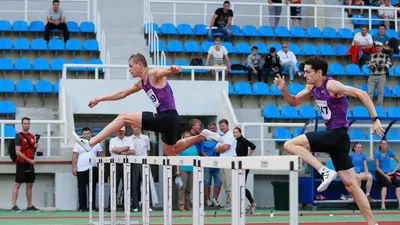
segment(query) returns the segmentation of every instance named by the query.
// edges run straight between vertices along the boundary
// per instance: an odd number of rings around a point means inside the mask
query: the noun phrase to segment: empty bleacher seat
[[[268,54],[269,50],[268,52],[267,47],[264,43],[256,42],[258,43],[254,43],[251,47],[256,46],[258,49],[258,54],[262,55],[264,54]]]
[[[271,84],[270,88],[271,92],[272,95],[277,96],[282,96],[282,93],[275,84]]]
[[[347,46],[343,45],[336,45],[335,48],[335,52],[336,52],[338,56],[347,56],[347,54],[346,54],[349,50]]]
[[[156,45],[158,43],[159,52],[160,51],[166,51],[165,45],[163,41],[161,40],[159,40],[156,44],[156,41],[154,45]],[[153,46],[153,43],[150,43],[150,47],[149,45],[151,52],[153,52],[157,46]]]
[[[16,85],[16,92],[19,93],[34,93],[34,86],[31,80],[19,80]]]
[[[355,106],[352,111],[352,114],[355,119],[370,119],[370,117],[367,109],[365,108],[367,107],[361,106]]]
[[[194,53],[201,53],[202,51],[202,50],[199,44],[195,41],[190,40],[185,42],[183,47],[185,52]]]
[[[320,30],[318,29],[320,28],[314,27],[308,27],[307,30],[307,35],[311,38],[323,38],[323,36]]]
[[[236,51],[232,44],[233,43],[227,42],[222,42],[222,46],[224,46],[228,52],[228,53],[232,54],[236,53]]]
[[[292,136],[290,130],[287,128],[276,128],[274,132],[274,139],[278,139],[275,141],[280,142],[284,142],[292,138]]]
[[[96,58],[92,58],[94,59],[89,59],[87,62],[87,64],[91,64],[102,65],[103,63],[100,59]],[[95,68],[87,68],[88,71],[95,71]],[[98,70],[99,72],[103,72],[103,68],[101,67],[99,67]]]
[[[284,118],[289,119],[296,119],[300,118],[300,117],[297,110],[295,106],[283,105],[281,109],[281,113]]]
[[[392,141],[396,141],[400,140],[400,133],[398,129],[392,129],[394,128],[390,129],[386,135],[387,140]],[[393,167],[395,167],[394,165]]]
[[[357,140],[358,141],[366,140],[367,139],[365,133],[360,129],[356,128],[352,128],[351,130],[350,128],[349,135],[351,140],[353,141]]]
[[[347,71],[348,75],[353,76],[364,76],[364,75],[363,71],[362,73],[359,66],[355,64],[350,64],[346,65],[346,73]]]
[[[248,36],[250,37],[254,36],[258,36],[260,35],[255,26],[249,25],[245,25],[243,28],[243,32],[244,36]]]
[[[303,86],[301,84],[297,83],[293,83],[289,85],[288,88],[288,92],[293,95],[297,95],[299,92],[303,90]]]
[[[234,36],[244,36],[243,32],[242,32],[240,27],[237,25],[231,25],[231,32],[232,32]]]
[[[366,64],[364,65],[363,65],[361,70],[364,75],[369,75],[370,74],[370,70]]]
[[[78,22],[72,21],[67,21],[66,24],[69,32],[72,33],[76,33],[80,32],[79,27],[77,23]]]
[[[177,40],[170,40],[169,42],[168,40],[167,47],[167,51],[170,52],[184,52],[184,49],[181,42]]]
[[[254,95],[253,91],[252,91],[249,83],[247,82],[237,82],[235,86],[235,90],[238,95]]]
[[[294,129],[293,132],[293,137],[296,137],[302,134],[302,132],[303,128],[298,127]]]
[[[79,58],[73,58],[70,60],[70,64],[85,64],[83,60]],[[86,68],[81,67],[77,67],[75,68],[68,68],[68,70],[73,71],[86,71]]]
[[[331,27],[325,27],[322,32],[323,37],[326,38],[333,39],[337,39],[338,37],[337,33],[335,29]]]
[[[194,34],[192,28],[189,24],[179,24],[177,28],[177,33],[181,35],[192,35]]]
[[[385,110],[382,106],[375,106],[375,109],[377,113],[377,115],[380,119],[381,120],[385,120],[387,118],[387,114]]]
[[[366,84],[360,84],[358,87],[358,89],[360,89],[366,92],[368,92],[368,85]]]
[[[83,46],[84,51],[99,51],[99,45],[97,41],[98,40],[85,40]]]
[[[16,112],[16,108],[14,103],[10,101],[0,101],[0,114],[15,114]]]
[[[231,95],[236,95],[236,92],[234,91],[233,86],[231,82],[228,82],[228,94]]]
[[[338,36],[343,39],[353,39],[353,34],[350,29],[346,28],[339,28],[338,32]]]
[[[399,98],[400,96],[400,85],[395,85],[397,86],[393,86],[392,89],[392,96],[395,97]]]
[[[242,42],[238,42],[235,47],[236,48],[236,52],[239,54],[250,54],[251,52],[251,48],[248,43]]]
[[[69,39],[66,43],[66,50],[71,51],[81,51],[83,50],[82,45],[80,40],[74,39]]]
[[[45,27],[43,22],[41,21],[31,21],[31,22],[29,26],[29,30],[32,32],[43,32],[45,31]]]
[[[160,33],[159,30],[158,24],[152,23],[147,23],[149,24],[144,24],[144,33],[147,34],[153,32]]]
[[[304,28],[297,26],[293,27],[291,29],[291,35],[294,37],[303,38],[308,37],[308,36],[305,31]]]
[[[176,61],[175,59],[174,65],[181,66],[189,66],[189,62],[187,60],[183,59],[177,59]],[[183,68],[182,73],[191,73],[191,70],[189,69],[184,69]]]
[[[303,54],[300,48],[300,46],[294,43],[289,43],[288,46],[289,50],[291,51],[296,55],[301,55]]]
[[[14,127],[10,125],[4,125],[4,138],[7,139],[14,139],[16,135],[16,132]],[[2,136],[1,129],[0,130],[0,136]]]
[[[259,32],[260,36],[265,37],[275,37],[276,35],[270,26],[260,26],[259,28]]]
[[[38,80],[36,83],[35,87],[36,93],[53,93],[53,87],[51,82],[47,80]]]
[[[388,119],[395,120],[400,119],[400,107],[392,106],[388,108]]]
[[[304,106],[300,106],[299,111],[300,116],[305,119],[312,119],[316,118],[316,110],[312,107],[314,106],[308,105],[302,105]]]
[[[266,105],[265,107],[264,105],[263,112],[263,116],[268,119],[275,119],[282,118],[282,116],[277,106],[275,105]]]
[[[367,32],[372,36],[373,36],[379,32],[379,30],[375,28],[371,29]]]
[[[52,60],[51,65],[51,69],[54,71],[62,71],[63,65],[64,64],[66,64],[66,60],[62,58],[55,58],[53,59]]]
[[[17,20],[15,22],[14,20],[13,27],[13,31],[16,32],[27,32],[29,31],[28,24],[25,22],[27,21]]]
[[[56,81],[54,84],[54,93],[59,93],[59,81]]]
[[[30,70],[32,70],[31,63],[29,59],[27,58],[18,58],[17,60],[16,58],[15,65],[15,70],[25,71]]]
[[[202,24],[196,24],[193,29],[194,34],[197,35],[207,35],[208,32],[206,28],[206,25]]]
[[[23,50],[25,51],[30,50],[29,41],[26,39],[22,38],[18,38],[14,40],[14,50],[18,50],[22,51]]]
[[[310,44],[303,44],[302,47],[302,51],[304,55],[313,55],[311,56],[319,55],[319,54],[315,46],[316,45]]]
[[[15,92],[15,88],[14,83],[12,80],[2,80],[4,79],[0,80],[0,93],[13,93]]]
[[[398,38],[399,38],[398,33],[397,31],[391,29],[387,29],[386,31],[385,29],[385,34],[387,35],[389,39],[393,37]]]
[[[201,46],[202,50],[204,53],[208,53],[209,49],[215,44],[212,42],[206,41],[202,43]]]
[[[41,39],[34,39],[33,41],[32,39],[31,45],[31,49],[33,50],[40,51],[44,51],[48,50],[47,44],[45,40]]]
[[[292,37],[292,36],[289,31],[287,27],[285,26],[279,26],[275,28],[275,33],[277,37]]]
[[[4,20],[0,20],[0,31],[2,32],[7,31],[5,32],[9,32],[13,29],[11,29],[11,25],[10,21]]]
[[[174,25],[170,23],[165,23],[161,25],[160,30],[161,33],[167,35],[173,35],[177,34],[177,31]]]
[[[0,50],[12,50],[12,43],[10,39],[8,38],[0,38]]]
[[[44,58],[37,58],[33,61],[32,66],[33,70],[42,71],[46,71],[50,70],[50,66],[48,60]]]
[[[14,66],[12,60],[9,58],[0,58],[0,70],[5,70],[10,71],[14,69]]]
[[[342,75],[346,75],[349,73],[345,72],[345,71],[342,65],[338,64],[330,64],[328,68],[328,75],[333,75],[338,76]]]
[[[336,56],[337,54],[337,53],[333,51],[332,46],[327,44],[320,44],[318,47],[318,51],[321,55],[326,56]]]
[[[80,27],[80,31],[83,33],[95,33],[95,27],[94,23],[86,21],[85,21],[81,23],[79,29]]]
[[[60,39],[52,39],[51,41],[50,39],[48,46],[49,50],[57,51],[61,51],[65,50],[64,43],[64,41]]]
[[[253,91],[255,95],[265,96],[270,95],[271,95],[269,88],[267,84],[263,82],[257,82],[253,84]]]

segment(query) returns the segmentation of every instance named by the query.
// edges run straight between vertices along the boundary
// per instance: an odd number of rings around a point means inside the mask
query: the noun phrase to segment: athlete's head
[[[356,142],[353,146],[351,150],[353,150],[351,151],[357,154],[357,155],[361,153],[363,148],[362,144],[360,142]]]
[[[238,138],[242,136],[241,129],[242,128],[236,127],[235,127],[233,131],[233,134],[235,138]]]
[[[130,56],[129,61],[129,70],[132,76],[134,77],[138,77],[142,75],[144,70],[148,67],[147,64],[147,62],[145,58],[142,54],[138,53]]]
[[[388,146],[388,142],[386,138],[382,138],[382,140],[381,140],[379,149],[382,151],[382,150],[386,151]]]
[[[319,57],[310,57],[305,60],[304,65],[305,63],[304,70],[304,76],[307,82],[307,84],[314,84],[318,82],[324,77],[326,76],[328,68],[328,63],[323,59]]]
[[[89,127],[86,127],[82,128],[82,136],[83,138],[90,139],[92,135],[91,129]]]
[[[224,119],[222,119],[219,121],[219,125],[221,132],[225,134],[225,133],[229,131],[229,124],[228,120]]]

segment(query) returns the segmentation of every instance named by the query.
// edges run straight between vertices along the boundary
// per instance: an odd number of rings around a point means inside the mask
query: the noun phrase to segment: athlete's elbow
[[[356,94],[359,99],[369,99],[369,96],[367,92],[362,90],[358,90]]]

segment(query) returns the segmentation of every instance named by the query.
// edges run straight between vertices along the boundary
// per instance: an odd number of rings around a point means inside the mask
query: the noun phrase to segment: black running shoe
[[[38,212],[42,211],[36,208],[36,207],[32,205],[32,206],[27,208],[28,211],[33,212]]]

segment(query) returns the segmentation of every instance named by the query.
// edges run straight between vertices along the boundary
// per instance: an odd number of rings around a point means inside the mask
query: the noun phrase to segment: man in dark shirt
[[[229,42],[232,35],[232,33],[230,29],[231,27],[232,22],[233,12],[230,8],[230,3],[229,1],[225,1],[223,5],[223,8],[218,8],[215,12],[211,20],[210,26],[208,32],[208,41],[213,42],[214,38],[214,33],[222,33],[224,37],[224,41]]]
[[[280,58],[277,54],[276,51],[277,50],[273,47],[270,48],[270,53],[266,56],[264,66],[264,70],[265,72],[264,77],[264,81],[267,85],[268,83],[268,76],[270,75],[271,71],[276,75],[277,74],[280,72]]]

